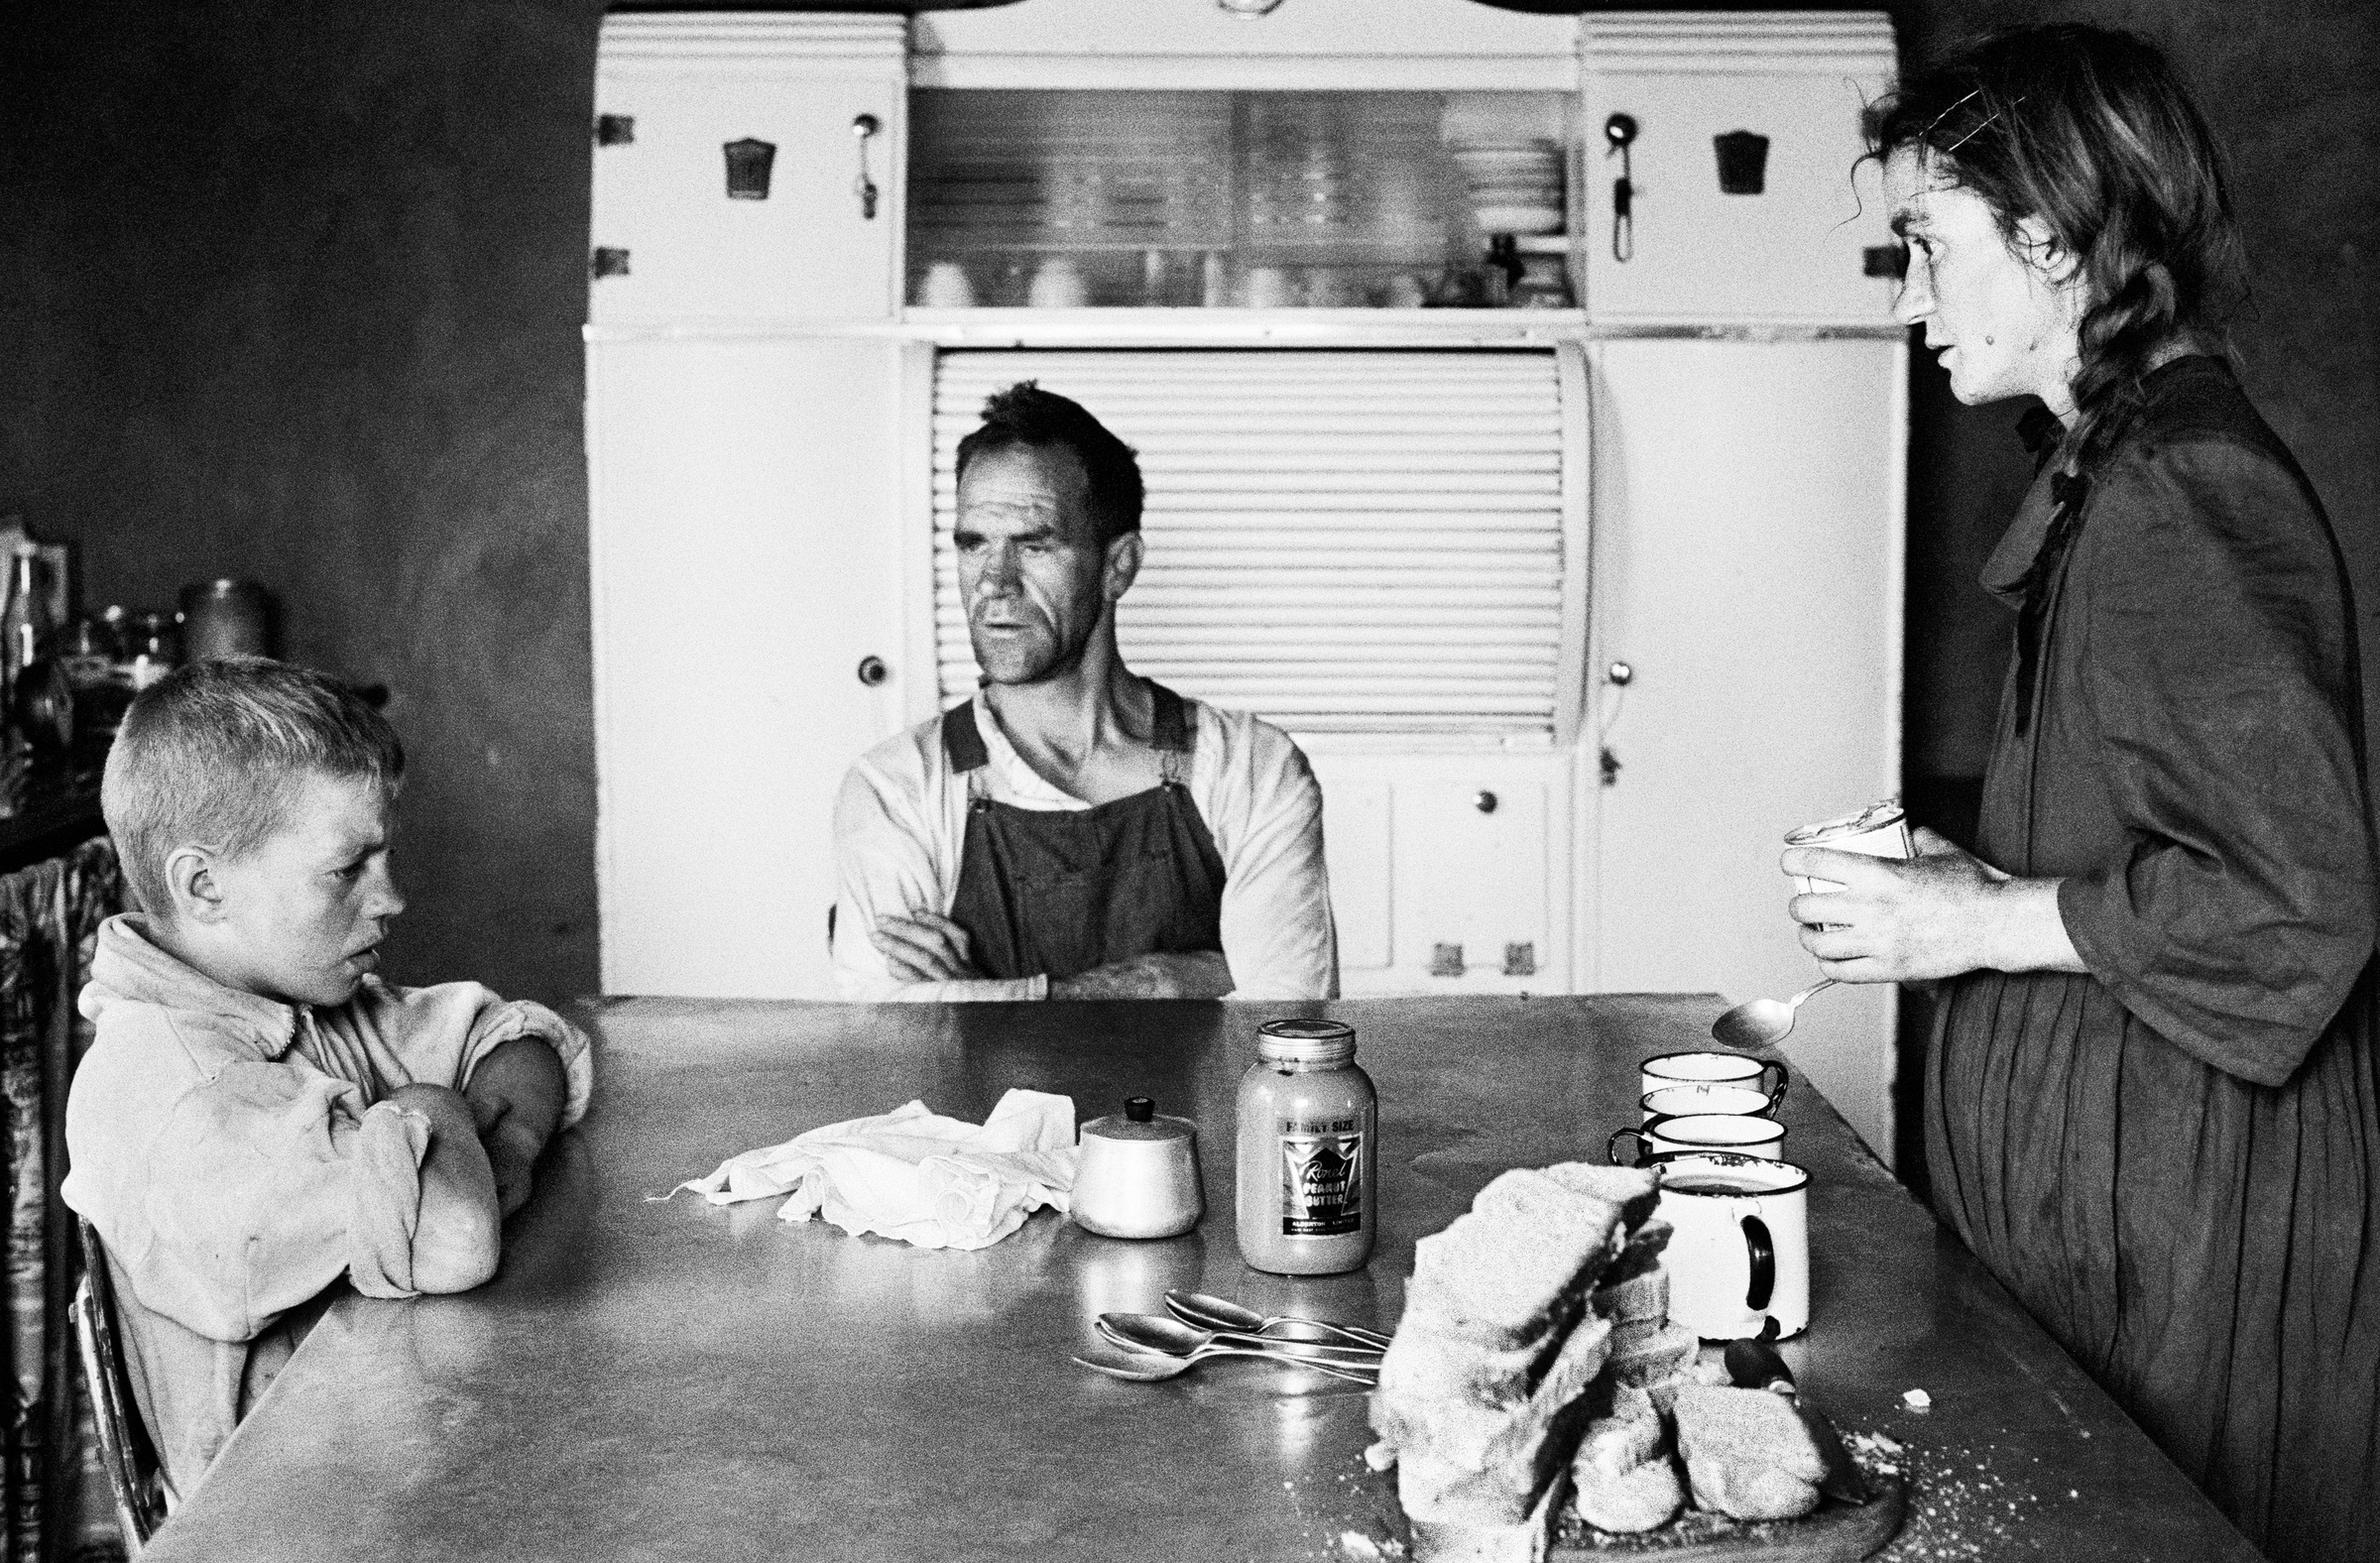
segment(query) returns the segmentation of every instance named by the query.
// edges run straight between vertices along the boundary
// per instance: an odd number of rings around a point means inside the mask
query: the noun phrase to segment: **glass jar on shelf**
[[[921,88],[912,93],[908,301],[915,307],[1135,307],[1371,308],[1419,306],[1449,264],[1475,265],[1489,235],[1478,228],[1456,138],[1526,135],[1556,146],[1572,134],[1564,93],[1455,94],[1431,91],[1094,91]]]
[[[136,692],[155,682],[181,663],[180,627],[175,615],[145,610],[129,616],[130,628],[122,649],[128,686]]]

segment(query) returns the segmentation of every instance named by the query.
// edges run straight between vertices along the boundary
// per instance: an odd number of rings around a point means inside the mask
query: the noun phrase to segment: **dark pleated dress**
[[[2058,905],[2088,975],[1972,973],[1947,986],[1929,1060],[1928,1154],[1938,1211],[2004,1283],[2240,1527],[2276,1560],[2380,1560],[2380,1081],[2375,1056],[2375,853],[2363,757],[2355,631],[2341,554],[2313,489],[2218,359],[2189,355],[2151,375],[2147,406],[2082,487],[2044,472],[1986,570],[1985,584],[2025,613],[1982,797],[1978,855],[2018,877],[2063,877]]]

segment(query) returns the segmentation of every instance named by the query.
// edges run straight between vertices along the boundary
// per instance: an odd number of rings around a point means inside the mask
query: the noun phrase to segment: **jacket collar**
[[[101,925],[92,961],[91,978],[79,1001],[80,1013],[95,1022],[112,1005],[132,1002],[170,1010],[180,1022],[209,1030],[270,1060],[281,1058],[298,1041],[303,1013],[299,1008],[226,986],[172,955],[151,937],[151,918],[135,911],[111,917]]]

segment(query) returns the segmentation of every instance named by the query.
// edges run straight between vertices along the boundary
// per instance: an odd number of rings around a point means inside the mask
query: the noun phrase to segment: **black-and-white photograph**
[[[2368,0],[1873,0],[1865,6],[1524,0],[15,0],[0,28],[0,1525],[6,1563],[559,1563],[809,1559],[878,1563],[2380,1563],[2380,17]]]

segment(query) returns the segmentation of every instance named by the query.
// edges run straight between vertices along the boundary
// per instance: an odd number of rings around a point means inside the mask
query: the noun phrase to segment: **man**
[[[1140,566],[1142,483],[1133,453],[1081,406],[1024,382],[990,399],[983,425],[960,443],[955,541],[961,589],[983,685],[975,698],[873,749],[846,776],[835,816],[840,900],[833,961],[846,999],[945,1001],[1061,998],[1323,998],[1337,994],[1336,950],[1323,855],[1320,787],[1288,735],[1252,717],[1186,700],[1128,669],[1119,656],[1114,613]]]

